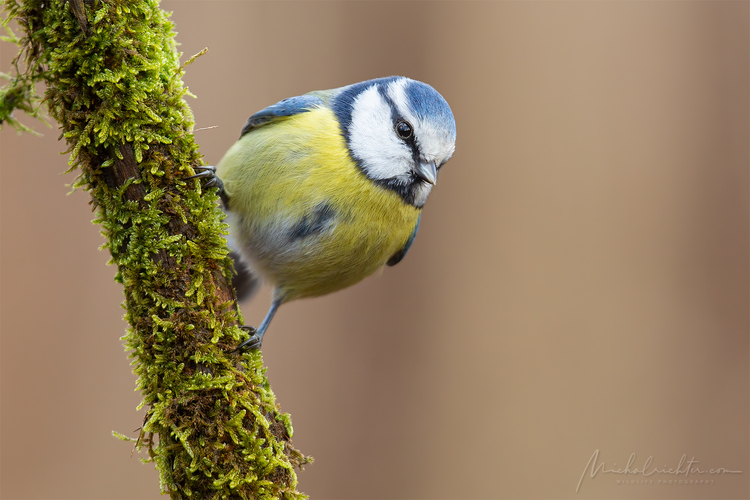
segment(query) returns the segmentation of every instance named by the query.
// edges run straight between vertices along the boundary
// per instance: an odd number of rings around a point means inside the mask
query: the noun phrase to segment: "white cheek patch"
[[[411,152],[408,146],[399,139],[394,132],[392,123],[390,107],[374,85],[358,95],[353,103],[351,123],[349,129],[349,143],[352,153],[361,163],[370,177],[378,180],[407,175],[411,169]]]

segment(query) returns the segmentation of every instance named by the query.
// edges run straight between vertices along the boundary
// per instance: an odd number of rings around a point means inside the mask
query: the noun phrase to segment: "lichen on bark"
[[[202,161],[191,132],[194,120],[184,98],[187,91],[181,79],[183,73],[173,39],[173,25],[155,0],[4,0],[6,22],[14,18],[24,33],[14,41],[20,45],[19,61],[23,66],[0,93],[0,120],[15,125],[13,109],[35,112],[33,85],[40,80],[46,84],[44,99],[51,116],[59,123],[70,154],[70,170],[78,170],[75,186],[88,191],[117,271],[116,280],[124,285],[126,318],[131,326],[123,339],[131,355],[146,414],[138,446],[145,447],[160,473],[161,489],[176,498],[305,498],[298,492],[295,469],[309,460],[291,446],[292,426],[288,415],[281,413],[264,372],[260,351],[241,354],[233,350],[246,335],[238,326],[242,322],[231,285],[231,265],[224,236],[226,229],[214,190],[201,190],[199,179],[185,180]]]

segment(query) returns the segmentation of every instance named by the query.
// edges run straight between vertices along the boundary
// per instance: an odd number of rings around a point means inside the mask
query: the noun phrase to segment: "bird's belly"
[[[406,244],[416,225],[419,213],[411,207],[388,214],[379,210],[373,211],[351,210],[321,204],[304,217],[276,217],[252,224],[239,224],[244,227],[242,241],[246,256],[255,270],[276,288],[285,301],[327,294],[352,285],[373,273]]]

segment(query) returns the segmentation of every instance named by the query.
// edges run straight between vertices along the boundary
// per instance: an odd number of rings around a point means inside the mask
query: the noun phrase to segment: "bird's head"
[[[358,83],[341,89],[333,98],[332,107],[338,118],[351,155],[364,174],[373,181],[399,194],[405,202],[419,208],[423,206],[432,188],[436,183],[439,170],[455,151],[456,127],[452,111],[443,97],[428,84],[402,77],[388,77]]]

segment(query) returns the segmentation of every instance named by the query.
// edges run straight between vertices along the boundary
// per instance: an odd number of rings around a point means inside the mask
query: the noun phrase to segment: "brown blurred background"
[[[297,447],[317,460],[300,475],[300,488],[315,498],[749,498],[748,214],[750,11],[747,1],[633,2],[336,2],[164,1],[163,8],[172,11],[184,60],[208,45],[210,52],[190,67],[185,80],[199,99],[190,101],[198,127],[219,127],[195,133],[207,163],[217,163],[250,114],[285,97],[397,73],[431,83],[454,109],[458,130],[457,150],[426,207],[418,239],[404,262],[341,293],[283,306],[263,347],[269,378],[283,410],[292,413]],[[119,338],[124,332],[121,288],[115,281],[84,191],[68,196],[65,145],[57,141],[58,131],[35,124],[44,137],[1,131],[2,362],[1,492],[2,498],[158,498],[158,478],[151,465],[141,465],[130,444],[112,438],[112,429],[134,436],[143,419],[129,363]],[[725,468],[743,473],[633,476],[588,472],[575,492],[588,461],[596,449],[606,469],[624,468],[633,452],[638,469],[653,455],[652,467],[677,468],[683,454],[703,470]],[[243,309],[249,324],[260,322],[270,301],[265,288]],[[6,71],[16,48],[2,43],[2,71]]]

